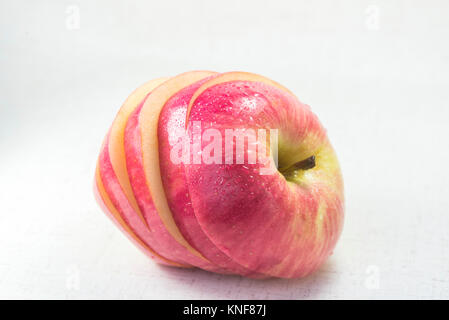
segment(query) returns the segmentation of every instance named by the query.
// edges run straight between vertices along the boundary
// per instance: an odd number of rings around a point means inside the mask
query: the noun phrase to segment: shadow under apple
[[[316,298],[322,290],[326,290],[336,280],[334,279],[337,260],[331,257],[322,265],[320,269],[306,277],[297,279],[284,279],[278,278],[256,279],[247,278],[236,275],[227,275],[211,273],[197,268],[186,269],[157,265],[167,276],[167,277],[187,286],[192,293],[191,297],[186,297],[193,299],[266,299],[295,300]],[[179,298],[174,295],[174,299]]]

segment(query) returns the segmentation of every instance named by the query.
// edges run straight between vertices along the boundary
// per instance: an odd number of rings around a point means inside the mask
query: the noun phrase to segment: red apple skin
[[[202,132],[211,127],[220,130],[223,138],[225,128],[279,128],[280,139],[290,142],[279,142],[294,146],[306,143],[309,154],[317,156],[317,166],[304,173],[303,185],[288,182],[281,174],[259,175],[260,165],[190,164],[184,166],[192,208],[203,231],[217,247],[236,262],[250,270],[270,276],[291,278],[304,276],[314,271],[332,252],[343,227],[343,189],[342,180],[335,155],[326,136],[325,130],[310,109],[291,95],[276,88],[255,82],[229,82],[209,88],[198,97],[192,106],[188,123],[190,130],[192,121],[202,121]],[[243,106],[249,102],[251,107]]]
[[[234,261],[214,244],[203,231],[196,218],[191,202],[183,165],[182,163],[176,164],[171,161],[170,157],[170,153],[175,144],[179,142],[185,134],[185,123],[187,107],[194,92],[205,82],[215,76],[213,76],[197,82],[183,89],[169,99],[165,105],[160,115],[158,127],[158,132],[160,163],[161,175],[166,195],[173,217],[181,232],[189,243],[204,255],[207,259],[227,272],[246,276],[254,278],[260,278],[264,276],[242,266]]]

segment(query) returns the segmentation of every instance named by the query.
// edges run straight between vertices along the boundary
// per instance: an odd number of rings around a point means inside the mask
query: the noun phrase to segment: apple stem
[[[307,170],[312,168],[315,167],[316,163],[315,162],[315,156],[312,156],[304,160],[298,162],[293,165],[294,168],[297,169]]]
[[[300,170],[306,170],[314,168],[316,164],[315,161],[315,156],[310,157],[296,163],[285,169],[281,169],[279,170],[285,177],[290,176],[294,172],[299,169]]]

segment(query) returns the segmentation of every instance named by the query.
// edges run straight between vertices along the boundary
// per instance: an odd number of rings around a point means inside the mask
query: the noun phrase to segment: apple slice
[[[244,81],[265,83],[265,84],[273,86],[285,91],[294,96],[294,95],[290,90],[278,83],[272,80],[267,78],[260,75],[255,74],[246,72],[228,72],[220,74],[219,76],[212,79],[203,84],[193,95],[187,108],[186,119],[186,127],[187,127],[191,109],[193,104],[199,95],[200,95],[209,88],[222,83],[229,82]]]
[[[104,187],[103,181],[102,181],[99,168],[99,163],[97,163],[95,174],[94,190],[94,194],[97,201],[100,205],[102,209],[120,230],[143,252],[148,256],[156,261],[165,265],[181,267],[189,267],[184,265],[171,261],[161,256],[156,252],[149,246],[138,236],[134,232],[126,223],[121,216],[117,209],[112,202],[109,196]]]
[[[125,195],[133,209],[139,216],[146,225],[146,222],[139,208],[130,184],[128,173],[126,166],[124,142],[124,135],[126,124],[130,115],[150,92],[169,78],[167,77],[152,80],[141,86],[132,93],[126,100],[119,111],[110,129],[108,148],[111,164],[121,187]]]
[[[109,205],[103,206],[103,210],[106,206],[108,210],[104,210],[117,223],[121,226],[121,230],[125,232],[134,239],[138,239],[138,245],[144,242],[145,246],[139,248],[148,249],[150,254],[156,254],[164,259],[166,264],[187,267],[191,266],[184,263],[179,263],[175,261],[168,256],[162,254],[158,249],[156,240],[153,233],[151,233],[146,223],[141,220],[130,204],[122,190],[111,164],[108,149],[109,132],[102,146],[98,160],[98,168],[97,187],[100,195],[103,203],[107,203]]]
[[[167,100],[183,88],[214,74],[214,72],[204,71],[198,71],[181,74],[168,80],[154,90],[146,99],[141,108],[136,110],[128,121],[125,133],[125,151],[128,171],[132,187],[137,199],[138,203],[154,234],[155,238],[159,240],[159,246],[155,249],[160,253],[169,258],[176,257],[176,262],[187,263],[208,270],[221,273],[226,273],[226,271],[210,262],[184,238],[174,220],[167,201],[160,173],[158,142],[158,122],[160,113]]]

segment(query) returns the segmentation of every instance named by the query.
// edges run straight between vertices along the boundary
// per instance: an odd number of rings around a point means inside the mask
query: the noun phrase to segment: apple
[[[100,152],[95,179],[95,193],[102,208],[133,242],[158,263],[181,267],[196,267],[213,272],[259,278],[273,277],[292,278],[302,277],[316,270],[332,253],[343,227],[344,209],[343,182],[337,158],[324,128],[309,106],[302,103],[287,89],[274,81],[258,75],[241,72],[218,73],[206,71],[193,71],[170,78],[154,80],[137,89],[125,102],[109,130]]]

